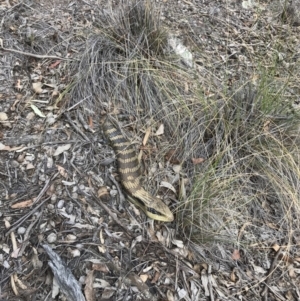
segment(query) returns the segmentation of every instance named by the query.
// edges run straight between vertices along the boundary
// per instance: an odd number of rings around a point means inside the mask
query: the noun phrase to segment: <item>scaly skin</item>
[[[159,199],[153,196],[143,189],[140,180],[141,178],[139,164],[134,146],[125,138],[119,128],[113,124],[113,122],[107,117],[103,125],[104,132],[112,146],[116,155],[118,167],[118,171],[120,175],[121,182],[127,193],[129,200],[143,210],[146,215],[152,219],[166,222],[170,222],[174,220],[174,216],[168,207]]]

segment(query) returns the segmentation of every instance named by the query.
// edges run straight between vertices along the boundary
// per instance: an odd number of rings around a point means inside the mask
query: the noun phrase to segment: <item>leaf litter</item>
[[[298,300],[299,248],[292,247],[299,234],[299,228],[286,242],[281,234],[279,224],[264,228],[246,227],[238,241],[244,243],[263,232],[265,241],[256,241],[256,245],[236,248],[233,241],[226,244],[219,241],[207,242],[205,238],[201,246],[196,245],[179,231],[174,235],[175,226],[156,225],[148,231],[146,221],[132,211],[119,213],[119,195],[108,192],[116,189],[115,184],[107,180],[108,172],[116,173],[111,165],[102,169],[98,162],[113,155],[102,139],[88,132],[83,138],[79,132],[84,132],[84,125],[77,121],[68,128],[64,119],[56,119],[46,124],[42,121],[37,121],[37,117],[45,118],[46,98],[60,117],[63,112],[59,99],[60,93],[67,95],[70,75],[65,60],[52,60],[5,51],[6,62],[3,67],[8,73],[5,84],[1,87],[1,113],[10,123],[9,127],[1,123],[4,136],[1,146],[1,208],[0,218],[5,226],[2,230],[0,260],[3,270],[0,297],[11,300],[15,297],[23,294],[33,298],[39,294],[44,300],[50,291],[54,299],[62,290],[67,297],[74,287],[85,294],[75,299],[93,300],[128,296],[128,300],[155,300],[156,295],[167,300],[202,300],[204,295],[213,300],[219,298],[261,300],[261,293],[271,298]],[[297,8],[294,2],[282,13],[280,3],[266,1],[258,5],[253,1],[245,1],[240,5],[232,1],[225,3],[210,1],[201,4],[190,1],[171,3],[167,1],[162,4],[161,19],[167,27],[177,35],[180,42],[175,48],[187,65],[192,66],[191,57],[193,53],[198,76],[208,97],[221,93],[221,82],[235,80],[243,72],[250,72],[253,54],[260,53],[255,47],[262,48],[269,33],[260,29],[271,27],[272,35],[280,34],[278,15],[287,21],[282,27],[297,38]],[[75,58],[85,43],[84,33],[93,22],[85,12],[91,10],[90,4],[83,3],[64,7],[64,3],[51,7],[51,3],[36,3],[29,6],[21,3],[13,6],[7,1],[0,4],[3,15],[2,38],[6,48],[13,48],[17,45],[25,53]],[[170,173],[161,158],[152,174],[161,173],[163,186],[177,195],[178,187],[168,180]],[[160,140],[145,136],[146,143],[156,143],[158,148],[169,139],[168,125],[161,123],[156,134]],[[171,170],[177,174],[184,172],[181,159],[174,149],[165,153],[171,165]],[[32,91],[37,101],[31,108],[36,116],[24,120],[29,111],[24,104]],[[107,202],[111,215],[103,211],[91,195],[97,192],[101,202]],[[196,153],[191,160],[195,168],[200,168],[206,157]],[[25,159],[24,164],[17,165],[14,161],[17,149]],[[286,97],[292,99],[298,95],[298,87],[293,86]],[[272,134],[272,126],[267,120],[262,126],[262,131]],[[54,83],[55,93],[42,88],[45,82]],[[281,49],[277,60],[285,62],[287,49]],[[190,93],[191,87],[185,80],[183,84],[184,94]],[[87,172],[91,170],[105,180],[105,184]],[[98,126],[90,118],[96,134],[101,136]],[[75,285],[62,282],[68,274]],[[52,158],[56,164],[47,167],[47,157]],[[24,274],[14,273],[16,262]],[[116,224],[112,217],[117,216],[124,228]],[[44,135],[42,143],[34,137],[29,135]],[[226,80],[220,71],[225,65],[227,74]],[[91,264],[93,260],[99,260],[100,269]],[[295,44],[287,43],[293,56]],[[266,204],[268,210],[276,212],[276,207]],[[186,186],[181,193],[190,194],[187,182]],[[62,268],[50,272],[58,262]],[[155,284],[157,291],[152,293],[150,284]],[[202,52],[191,51],[196,44]],[[47,240],[52,247],[41,247]],[[8,138],[13,139],[15,145],[8,144]],[[260,20],[256,21],[257,12],[261,12]],[[78,21],[72,17],[76,9]],[[259,215],[259,208],[252,208],[255,213]],[[58,171],[59,178],[50,177]],[[153,160],[154,153],[150,152],[149,160]],[[34,199],[38,201],[33,205],[29,202]],[[33,18],[32,9],[38,14]],[[21,139],[24,135],[28,136],[26,141]],[[67,265],[70,270],[63,273]],[[23,58],[28,66],[22,65]],[[67,143],[71,139],[76,142]],[[151,166],[153,162],[145,162]]]

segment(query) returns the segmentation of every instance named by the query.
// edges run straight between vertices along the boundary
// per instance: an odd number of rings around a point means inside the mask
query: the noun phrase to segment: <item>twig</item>
[[[120,203],[121,203],[123,209],[123,205],[125,201],[125,197],[124,194],[123,194],[119,184],[111,174],[108,175],[109,178],[113,183],[116,187],[118,191],[120,199]]]
[[[214,301],[213,289],[212,276],[212,267],[210,264],[208,267],[208,287],[210,295],[210,300],[213,301]]]
[[[57,172],[57,173],[52,176],[52,177],[48,179],[43,188],[39,194],[34,202],[34,204],[38,202],[44,194],[50,185],[50,184],[59,174],[59,172]]]
[[[67,117],[68,121],[77,132],[78,133],[87,141],[91,141],[90,140],[81,130],[72,120],[69,115],[70,114],[65,114],[67,113],[63,114]]]
[[[45,55],[41,55],[25,52],[14,49],[7,48],[3,47],[3,41],[4,40],[0,39],[0,48],[6,51],[7,51],[20,54],[27,56],[33,57],[41,59],[50,59],[67,60],[71,60],[73,59],[59,57],[57,56]]]
[[[20,258],[22,256],[25,249],[29,243],[29,241],[30,233],[34,225],[38,222],[40,217],[41,217],[42,213],[42,210],[36,217],[36,218],[28,227],[26,230],[24,237],[23,242],[18,253],[18,257]]]

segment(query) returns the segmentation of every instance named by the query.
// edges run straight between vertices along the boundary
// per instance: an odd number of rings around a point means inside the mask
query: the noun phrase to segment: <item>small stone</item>
[[[47,207],[50,211],[53,211],[54,209],[54,205],[52,204],[48,204]]]
[[[117,196],[118,192],[117,190],[113,189],[111,190],[110,191],[110,195],[113,197]]]
[[[62,209],[64,205],[64,200],[59,200],[57,204],[57,208],[60,209]]]
[[[48,157],[47,160],[47,168],[51,169],[53,166],[53,164],[54,162],[52,158]]]
[[[72,257],[74,258],[75,257],[79,257],[81,254],[79,250],[77,249],[73,250],[71,250],[69,251]]]
[[[57,236],[56,233],[50,233],[47,237],[47,242],[49,243],[53,243],[57,240]]]
[[[68,234],[66,237],[66,242],[71,243],[76,241],[77,239],[77,237],[76,236],[72,234]]]
[[[18,234],[21,235],[25,233],[26,232],[26,228],[22,227],[19,227],[17,231]]]

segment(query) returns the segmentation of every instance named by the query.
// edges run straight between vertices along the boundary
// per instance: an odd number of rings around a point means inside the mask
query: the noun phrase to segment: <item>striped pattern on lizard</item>
[[[153,196],[142,187],[141,182],[140,166],[136,154],[135,148],[124,136],[118,126],[117,126],[107,117],[103,125],[104,134],[110,142],[113,149],[116,155],[118,168],[118,171],[120,175],[122,185],[125,189],[130,202],[142,209],[145,214],[152,219],[166,222],[170,222],[174,220],[174,216],[168,207],[159,199]]]

